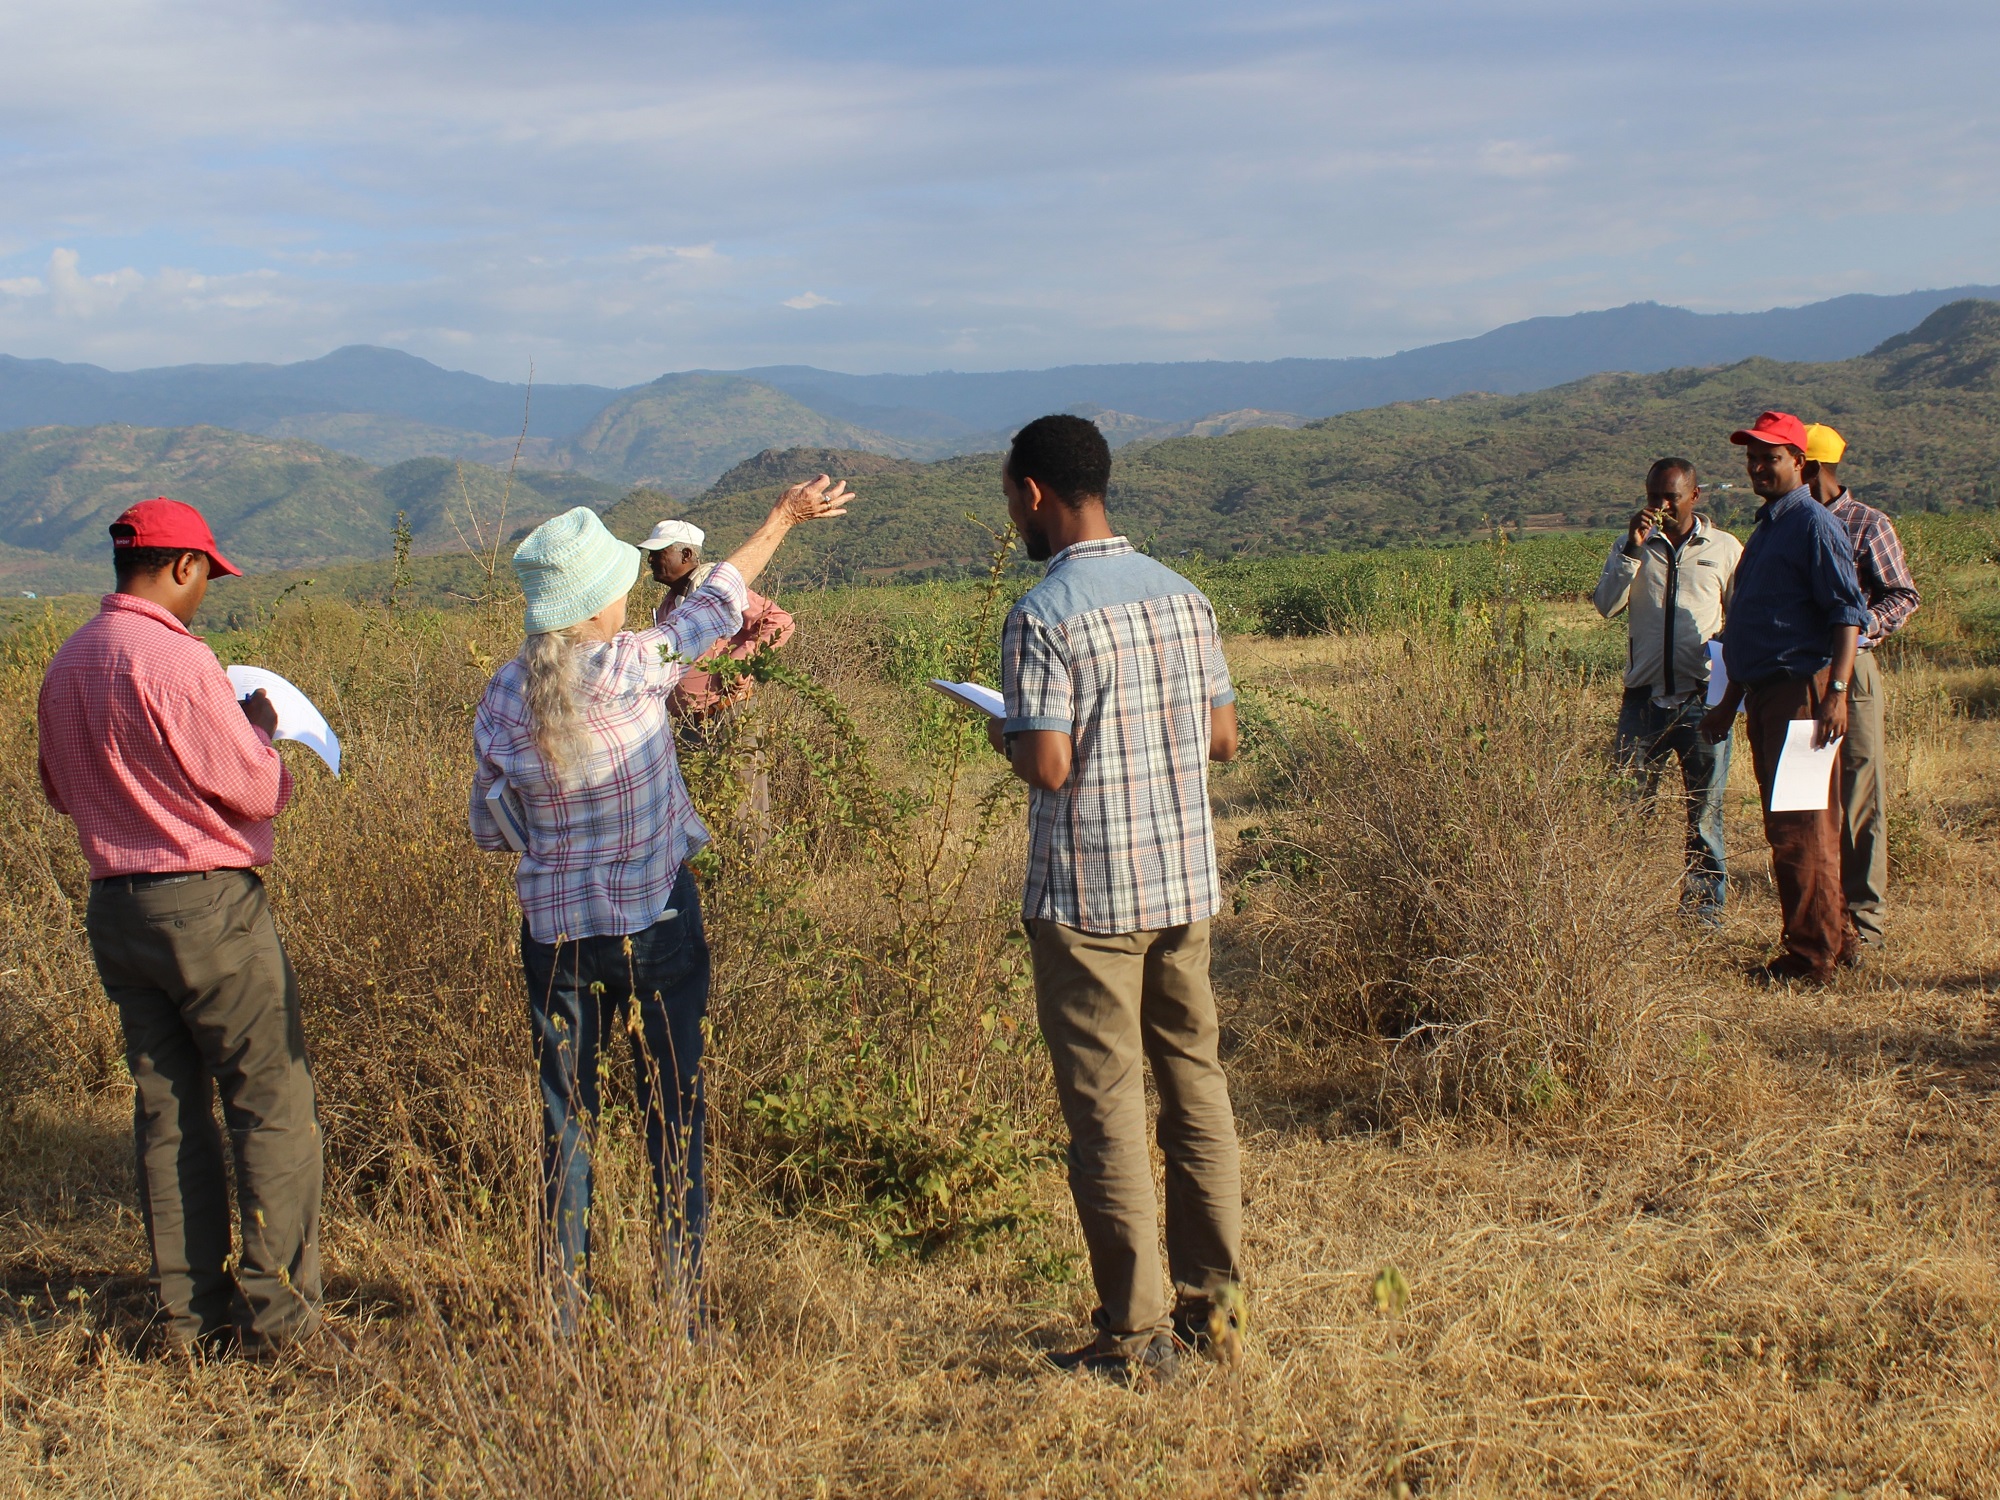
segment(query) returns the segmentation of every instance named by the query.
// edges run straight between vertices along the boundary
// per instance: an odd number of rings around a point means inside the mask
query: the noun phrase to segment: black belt
[[[146,888],[248,873],[242,869],[226,868],[217,870],[182,872],[138,873],[94,879],[91,883],[94,888],[120,888],[134,891]]]

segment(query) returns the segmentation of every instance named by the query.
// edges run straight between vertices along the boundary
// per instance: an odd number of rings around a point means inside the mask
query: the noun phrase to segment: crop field
[[[1472,1496],[1987,1497],[2000,1470],[2000,547],[1989,517],[1919,517],[1907,531],[1927,606],[1888,656],[1894,858],[1888,951],[1826,992],[1754,989],[1741,974],[1774,944],[1778,914],[1742,746],[1730,792],[1731,906],[1719,933],[1677,921],[1679,810],[1644,806],[1607,765],[1624,633],[1582,604],[1609,536],[1189,567],[1217,599],[1243,698],[1246,755],[1214,779],[1229,908],[1218,922],[1217,985],[1245,1155],[1251,1339],[1240,1368],[1190,1364],[1173,1384],[1136,1394],[1047,1372],[1041,1353],[1081,1341],[1091,1301],[1016,916],[1024,802],[968,717],[921,686],[928,675],[991,677],[1000,609],[1019,580],[788,595],[801,627],[756,699],[774,801],[768,826],[742,805],[742,741],[691,755],[688,777],[718,842],[700,873],[716,967],[710,1060],[715,1332],[691,1346],[661,1302],[629,1105],[610,1109],[599,1154],[595,1307],[578,1339],[555,1340],[534,1268],[538,1117],[508,861],[473,851],[465,831],[471,710],[490,671],[519,645],[517,607],[291,598],[240,612],[212,644],[290,676],[327,710],[346,746],[340,780],[290,746],[299,794],[280,820],[272,898],[302,989],[326,1136],[329,1338],[281,1363],[178,1364],[151,1351],[122,1045],[81,931],[85,874],[70,825],[44,807],[34,775],[34,694],[75,609],[13,606],[0,661],[0,1494],[46,1496]]]

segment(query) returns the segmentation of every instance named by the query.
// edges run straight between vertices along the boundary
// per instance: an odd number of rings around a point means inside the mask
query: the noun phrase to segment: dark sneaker
[[[1754,982],[1770,985],[1796,983],[1818,986],[1830,984],[1833,978],[1833,970],[1818,968],[1800,956],[1787,952],[1765,964],[1756,966],[1748,971],[1748,977]]]
[[[1242,1289],[1233,1286],[1224,1288],[1215,1298],[1185,1299],[1174,1308],[1173,1325],[1175,1338],[1182,1347],[1229,1367],[1241,1364],[1246,1311]]]
[[[1108,1331],[1101,1331],[1090,1343],[1073,1351],[1051,1351],[1045,1357],[1057,1370],[1091,1375],[1121,1385],[1134,1388],[1165,1383],[1173,1377],[1178,1367],[1178,1353],[1173,1335],[1164,1331],[1156,1333],[1149,1342],[1134,1352],[1126,1352]]]

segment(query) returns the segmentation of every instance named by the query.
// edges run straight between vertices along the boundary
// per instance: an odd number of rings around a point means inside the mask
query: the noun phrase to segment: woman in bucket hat
[[[476,767],[469,814],[474,841],[484,850],[522,849],[515,880],[523,914],[521,943],[544,1119],[544,1263],[552,1273],[559,1329],[573,1332],[588,1294],[591,1175],[589,1140],[598,1112],[599,1063],[617,1027],[630,1033],[669,1286],[692,1307],[707,1209],[703,1170],[702,1029],[711,975],[696,886],[685,862],[709,841],[680,774],[667,715],[667,700],[695,659],[740,628],[745,592],[795,524],[843,515],[851,494],[824,476],[786,491],[763,524],[666,622],[634,633],[623,629],[627,598],[641,571],[640,551],[612,536],[595,513],[581,506],[540,525],[519,546],[513,560],[526,597],[524,647],[488,682],[474,722]]]

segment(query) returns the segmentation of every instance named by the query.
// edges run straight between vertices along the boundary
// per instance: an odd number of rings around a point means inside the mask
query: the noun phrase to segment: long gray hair
[[[526,677],[525,701],[531,719],[533,740],[558,785],[567,782],[583,757],[587,746],[579,698],[582,659],[576,625],[562,629],[528,635],[520,654]]]

